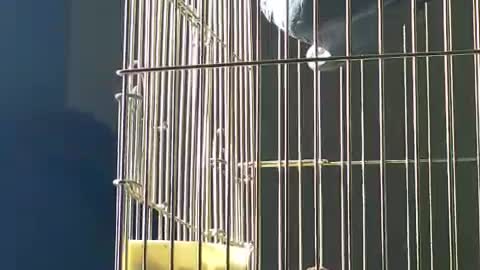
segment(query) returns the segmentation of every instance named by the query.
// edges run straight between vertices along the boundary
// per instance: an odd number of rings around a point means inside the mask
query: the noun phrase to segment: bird
[[[341,56],[345,55],[345,7],[341,0],[264,0],[260,0],[260,8],[267,21],[274,24],[282,31],[286,31],[287,3],[288,2],[288,36],[310,45],[306,53],[306,58]],[[378,0],[351,0],[351,52],[353,55],[375,53],[377,48],[377,33],[376,29],[378,16],[377,14]],[[316,65],[314,62],[309,62],[308,66],[313,70],[317,69],[323,71],[335,70],[343,64],[341,62],[329,61],[318,61]],[[403,6],[409,6],[412,0],[383,0],[384,12],[399,9]],[[316,49],[313,45],[314,41],[313,28],[313,11],[314,1],[317,1],[318,13],[317,44]],[[418,10],[422,10],[425,3],[432,0],[416,0]]]

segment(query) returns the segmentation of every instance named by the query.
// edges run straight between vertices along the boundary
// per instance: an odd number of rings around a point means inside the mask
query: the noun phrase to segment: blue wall
[[[66,61],[67,20],[67,1],[59,0],[36,1],[32,0],[2,0],[0,6],[0,36],[3,62],[0,66],[0,73],[2,77],[1,89],[3,89],[0,109],[16,113],[28,112],[34,109],[42,109],[62,106],[65,98]]]
[[[113,265],[114,209],[114,190],[111,184],[115,170],[115,136],[108,127],[94,120],[91,115],[65,109],[68,23],[68,0],[0,0],[0,94],[0,180],[2,184],[0,229],[2,240],[0,247],[0,269],[47,269],[51,270],[78,269],[111,269]]]

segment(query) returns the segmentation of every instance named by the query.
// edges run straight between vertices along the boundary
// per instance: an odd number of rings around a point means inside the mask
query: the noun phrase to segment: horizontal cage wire
[[[116,253],[115,270],[246,269],[312,270],[479,269],[480,265],[480,31],[480,0],[125,0],[123,66],[117,73],[123,80],[122,92],[115,96],[119,104],[117,179],[113,182],[117,189]]]

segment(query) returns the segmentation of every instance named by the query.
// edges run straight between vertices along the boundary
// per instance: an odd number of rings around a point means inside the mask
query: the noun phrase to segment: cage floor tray
[[[147,265],[146,270],[170,270],[170,257],[171,245],[170,241],[160,240],[149,240],[147,243]],[[198,250],[199,246],[198,242],[175,241],[174,250],[174,270],[194,270],[198,269]],[[226,269],[226,245],[209,243],[202,243],[202,270],[217,270]],[[127,260],[128,270],[142,270],[143,254],[144,241],[140,240],[129,240]],[[250,249],[246,248],[230,246],[230,270],[246,270],[249,263]]]

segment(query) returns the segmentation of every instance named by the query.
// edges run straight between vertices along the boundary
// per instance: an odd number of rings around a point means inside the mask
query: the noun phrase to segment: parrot
[[[288,32],[289,36],[311,46],[306,53],[306,58],[341,56],[345,55],[345,13],[344,0],[264,0],[260,0],[260,8],[263,15],[268,22],[272,23],[282,31],[286,31],[287,1],[288,1]],[[377,46],[377,12],[378,0],[351,0],[351,53],[354,55],[375,53]],[[309,68],[313,70],[317,69],[323,71],[334,70],[343,64],[340,62],[334,62],[318,61],[316,65],[313,61],[308,63]],[[404,5],[409,6],[412,0],[383,0],[384,12],[399,9]],[[313,1],[317,1],[318,13],[317,44],[316,49],[313,45],[314,41],[313,30]],[[415,0],[417,4],[417,9],[422,10],[426,3],[432,0]]]

